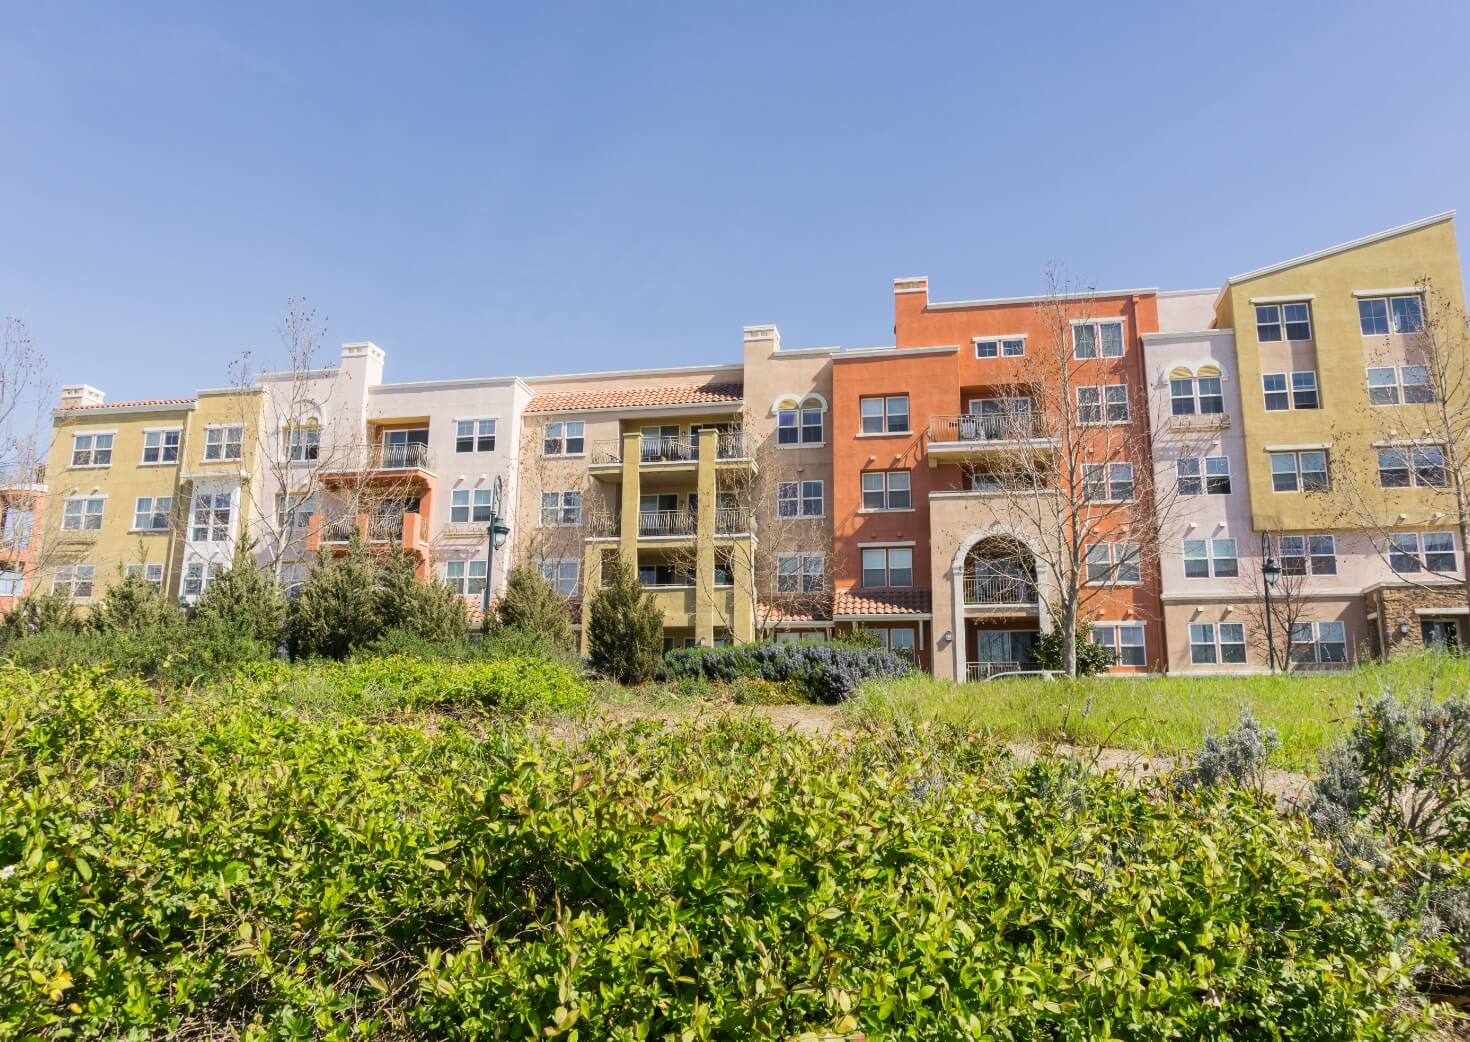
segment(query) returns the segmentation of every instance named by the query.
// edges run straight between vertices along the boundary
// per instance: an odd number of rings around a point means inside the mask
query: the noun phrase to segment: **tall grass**
[[[1300,768],[1314,764],[1318,753],[1338,735],[1360,698],[1386,692],[1402,697],[1430,694],[1437,698],[1470,692],[1470,656],[1426,652],[1345,672],[1241,677],[1174,676],[1157,678],[1096,677],[1070,681],[1015,680],[963,685],[922,676],[868,683],[844,710],[857,723],[942,721],[1011,738],[1109,745],[1151,753],[1170,754],[1197,748],[1206,734],[1225,731],[1237,721],[1241,707],[1248,707],[1260,722],[1277,728],[1283,744],[1273,759],[1278,766]]]

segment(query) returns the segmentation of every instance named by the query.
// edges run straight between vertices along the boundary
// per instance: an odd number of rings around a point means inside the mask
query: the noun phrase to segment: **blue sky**
[[[56,382],[90,381],[118,399],[224,385],[229,361],[245,348],[270,356],[287,296],[304,295],[328,321],[329,342],[370,338],[387,350],[389,380],[733,361],[743,325],[776,322],[787,345],[891,343],[893,276],[927,273],[936,300],[1038,292],[1049,259],[1094,285],[1189,287],[1469,202],[1470,4],[992,4],[468,4],[6,5],[0,62],[0,312],[21,317],[52,360]]]

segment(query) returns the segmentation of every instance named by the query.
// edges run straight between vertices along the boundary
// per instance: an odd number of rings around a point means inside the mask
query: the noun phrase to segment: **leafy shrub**
[[[1402,1002],[1415,954],[1366,891],[1338,875],[1304,827],[1223,790],[1182,802],[1052,763],[1005,769],[973,745],[927,739],[912,747],[807,740],[746,722],[672,733],[654,726],[593,733],[586,742],[537,744],[513,727],[485,741],[443,720],[431,731],[344,715],[302,715],[257,690],[215,699],[163,696],[127,681],[0,671],[0,908],[0,1034],[17,1037],[130,1038],[668,1038],[690,1030],[717,1042],[865,1034],[891,1040],[1140,1038],[1402,1039],[1416,1033]]]
[[[663,617],[652,596],[639,585],[636,574],[628,563],[620,558],[605,567],[606,585],[590,594],[588,645],[592,669],[627,686],[652,680],[658,670],[663,638]]]
[[[536,630],[528,630],[518,626],[498,626],[483,636],[475,650],[478,656],[492,658],[515,657],[537,658],[561,663],[580,671],[583,661],[558,638]]]
[[[397,656],[421,659],[427,661],[462,661],[472,657],[472,649],[468,640],[446,642],[427,640],[409,627],[396,626],[385,630],[365,648],[355,653],[353,657],[379,658]]]
[[[794,682],[809,700],[834,705],[851,697],[863,682],[876,678],[905,676],[910,670],[910,664],[900,656],[882,649],[861,649],[841,644],[800,641],[752,643],[728,647],[676,649],[664,657],[657,674],[660,680],[677,680],[683,677],[701,677],[713,681],[731,682],[739,678],[756,678],[775,683]]]
[[[407,553],[396,550],[379,563],[376,580],[378,619],[384,630],[397,627],[408,630],[426,641],[449,645],[465,642],[468,630],[468,618],[463,597],[444,582],[434,579],[426,582],[417,576],[415,563]]]
[[[354,661],[340,668],[337,683],[358,688],[374,687],[403,694],[407,703],[416,706],[466,707],[522,713],[530,711],[568,712],[583,709],[589,701],[589,690],[572,671],[559,664],[539,659],[510,657],[486,661],[454,662],[428,662],[415,658],[395,657]]]
[[[522,632],[538,634],[551,645],[565,653],[575,647],[567,603],[537,570],[523,566],[512,570],[509,574],[505,593],[497,605],[497,615],[501,627],[508,627]]]
[[[1093,643],[1090,637],[1090,625],[1079,621],[1075,642],[1077,676],[1091,676],[1105,672],[1114,662],[1112,650],[1102,645]],[[1060,629],[1054,627],[1050,632],[1039,635],[1035,642],[1033,654],[1039,669],[1059,670],[1063,668],[1065,644]]]
[[[875,632],[858,624],[849,630],[836,632],[832,637],[831,643],[843,646],[865,650],[877,650],[884,649],[884,644]]]
[[[34,593],[23,596],[4,620],[3,636],[6,641],[45,632],[64,631],[75,632],[83,627],[71,599],[48,593]]]
[[[163,636],[169,639],[176,639],[184,621],[184,615],[176,604],[164,595],[160,587],[138,575],[123,576],[107,587],[99,603],[93,606],[86,619],[86,627],[96,633]]]
[[[1262,795],[1265,791],[1265,777],[1269,756],[1282,745],[1275,728],[1261,726],[1247,707],[1241,707],[1238,724],[1222,736],[1208,735],[1194,761],[1180,776],[1180,784],[1187,789],[1225,785],[1233,785]]]
[[[232,640],[255,642],[274,648],[280,642],[286,609],[286,600],[271,575],[258,567],[249,542],[242,539],[238,545],[230,569],[211,580],[192,609],[191,620],[210,648],[216,649]]]

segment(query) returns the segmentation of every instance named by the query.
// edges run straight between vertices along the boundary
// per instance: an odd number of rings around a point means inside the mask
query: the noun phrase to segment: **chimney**
[[[927,308],[929,301],[927,276],[916,276],[894,279],[895,322],[894,327],[895,347],[913,346],[916,341],[921,342],[918,330],[910,328]]]
[[[105,395],[103,391],[86,384],[62,386],[59,407],[64,410],[85,406],[98,406],[104,404]]]

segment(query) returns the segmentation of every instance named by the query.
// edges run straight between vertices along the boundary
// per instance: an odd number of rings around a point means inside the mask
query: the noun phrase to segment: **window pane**
[[[887,557],[886,552],[881,549],[864,549],[862,553],[862,581],[864,587],[884,587],[887,583],[887,575],[886,571]]]
[[[1370,403],[1374,405],[1392,405],[1398,403],[1399,395],[1395,369],[1391,367],[1375,367],[1367,369],[1367,382]]]
[[[1079,359],[1096,358],[1096,327],[1089,324],[1073,325],[1074,347],[1074,356]]]
[[[1209,574],[1209,566],[1207,544],[1205,540],[1185,540],[1183,544],[1184,572],[1186,578],[1207,578]]]
[[[1102,357],[1120,357],[1123,353],[1122,324],[1114,322],[1100,325],[1099,329],[1101,335]]]
[[[1317,451],[1301,452],[1298,457],[1299,461],[1302,491],[1307,492],[1324,491],[1328,490],[1327,456],[1325,452]]]
[[[1282,373],[1263,374],[1263,386],[1265,402],[1265,410],[1270,411],[1279,411],[1289,409],[1289,400],[1286,388],[1286,374]]]
[[[1315,371],[1292,372],[1292,385],[1293,407],[1297,409],[1318,409],[1317,383]]]
[[[1422,314],[1420,298],[1416,296],[1394,297],[1391,301],[1394,333],[1418,333],[1422,328]]]
[[[1232,538],[1214,539],[1211,548],[1214,566],[1214,574],[1216,578],[1238,576],[1236,541]]]
[[[1295,492],[1298,488],[1295,453],[1274,453],[1270,456],[1273,484],[1273,490],[1279,492]]]
[[[1422,366],[1405,366],[1400,370],[1404,402],[1415,404],[1432,403],[1437,399],[1430,381],[1429,368]]]
[[[1311,339],[1309,307],[1306,303],[1291,303],[1285,305],[1283,309],[1284,314],[1286,338],[1291,341],[1301,341]]]
[[[1172,379],[1170,383],[1171,391],[1171,407],[1173,415],[1190,415],[1195,413],[1194,384],[1193,379]]]
[[[1386,488],[1395,488],[1408,487],[1410,483],[1407,451],[1403,449],[1389,448],[1377,450],[1380,486]]]
[[[888,480],[888,509],[907,509],[911,507],[910,476],[908,472],[889,472],[887,476]]]
[[[1262,342],[1273,342],[1282,340],[1282,332],[1279,307],[1275,305],[1259,305],[1255,307],[1258,340]]]
[[[884,408],[883,399],[877,398],[865,398],[860,401],[861,419],[861,429],[863,433],[881,433],[883,429],[883,412]]]
[[[909,430],[908,417],[908,396],[894,396],[887,399],[887,429],[891,432],[905,432]]]
[[[998,356],[998,341],[992,340],[976,342],[976,358],[992,358]]]
[[[1386,302],[1380,298],[1364,299],[1359,301],[1360,325],[1362,335],[1382,335],[1388,333],[1388,323]]]
[[[912,550],[905,548],[895,548],[888,551],[888,557],[889,585],[895,587],[911,587],[913,583],[912,562]]]

